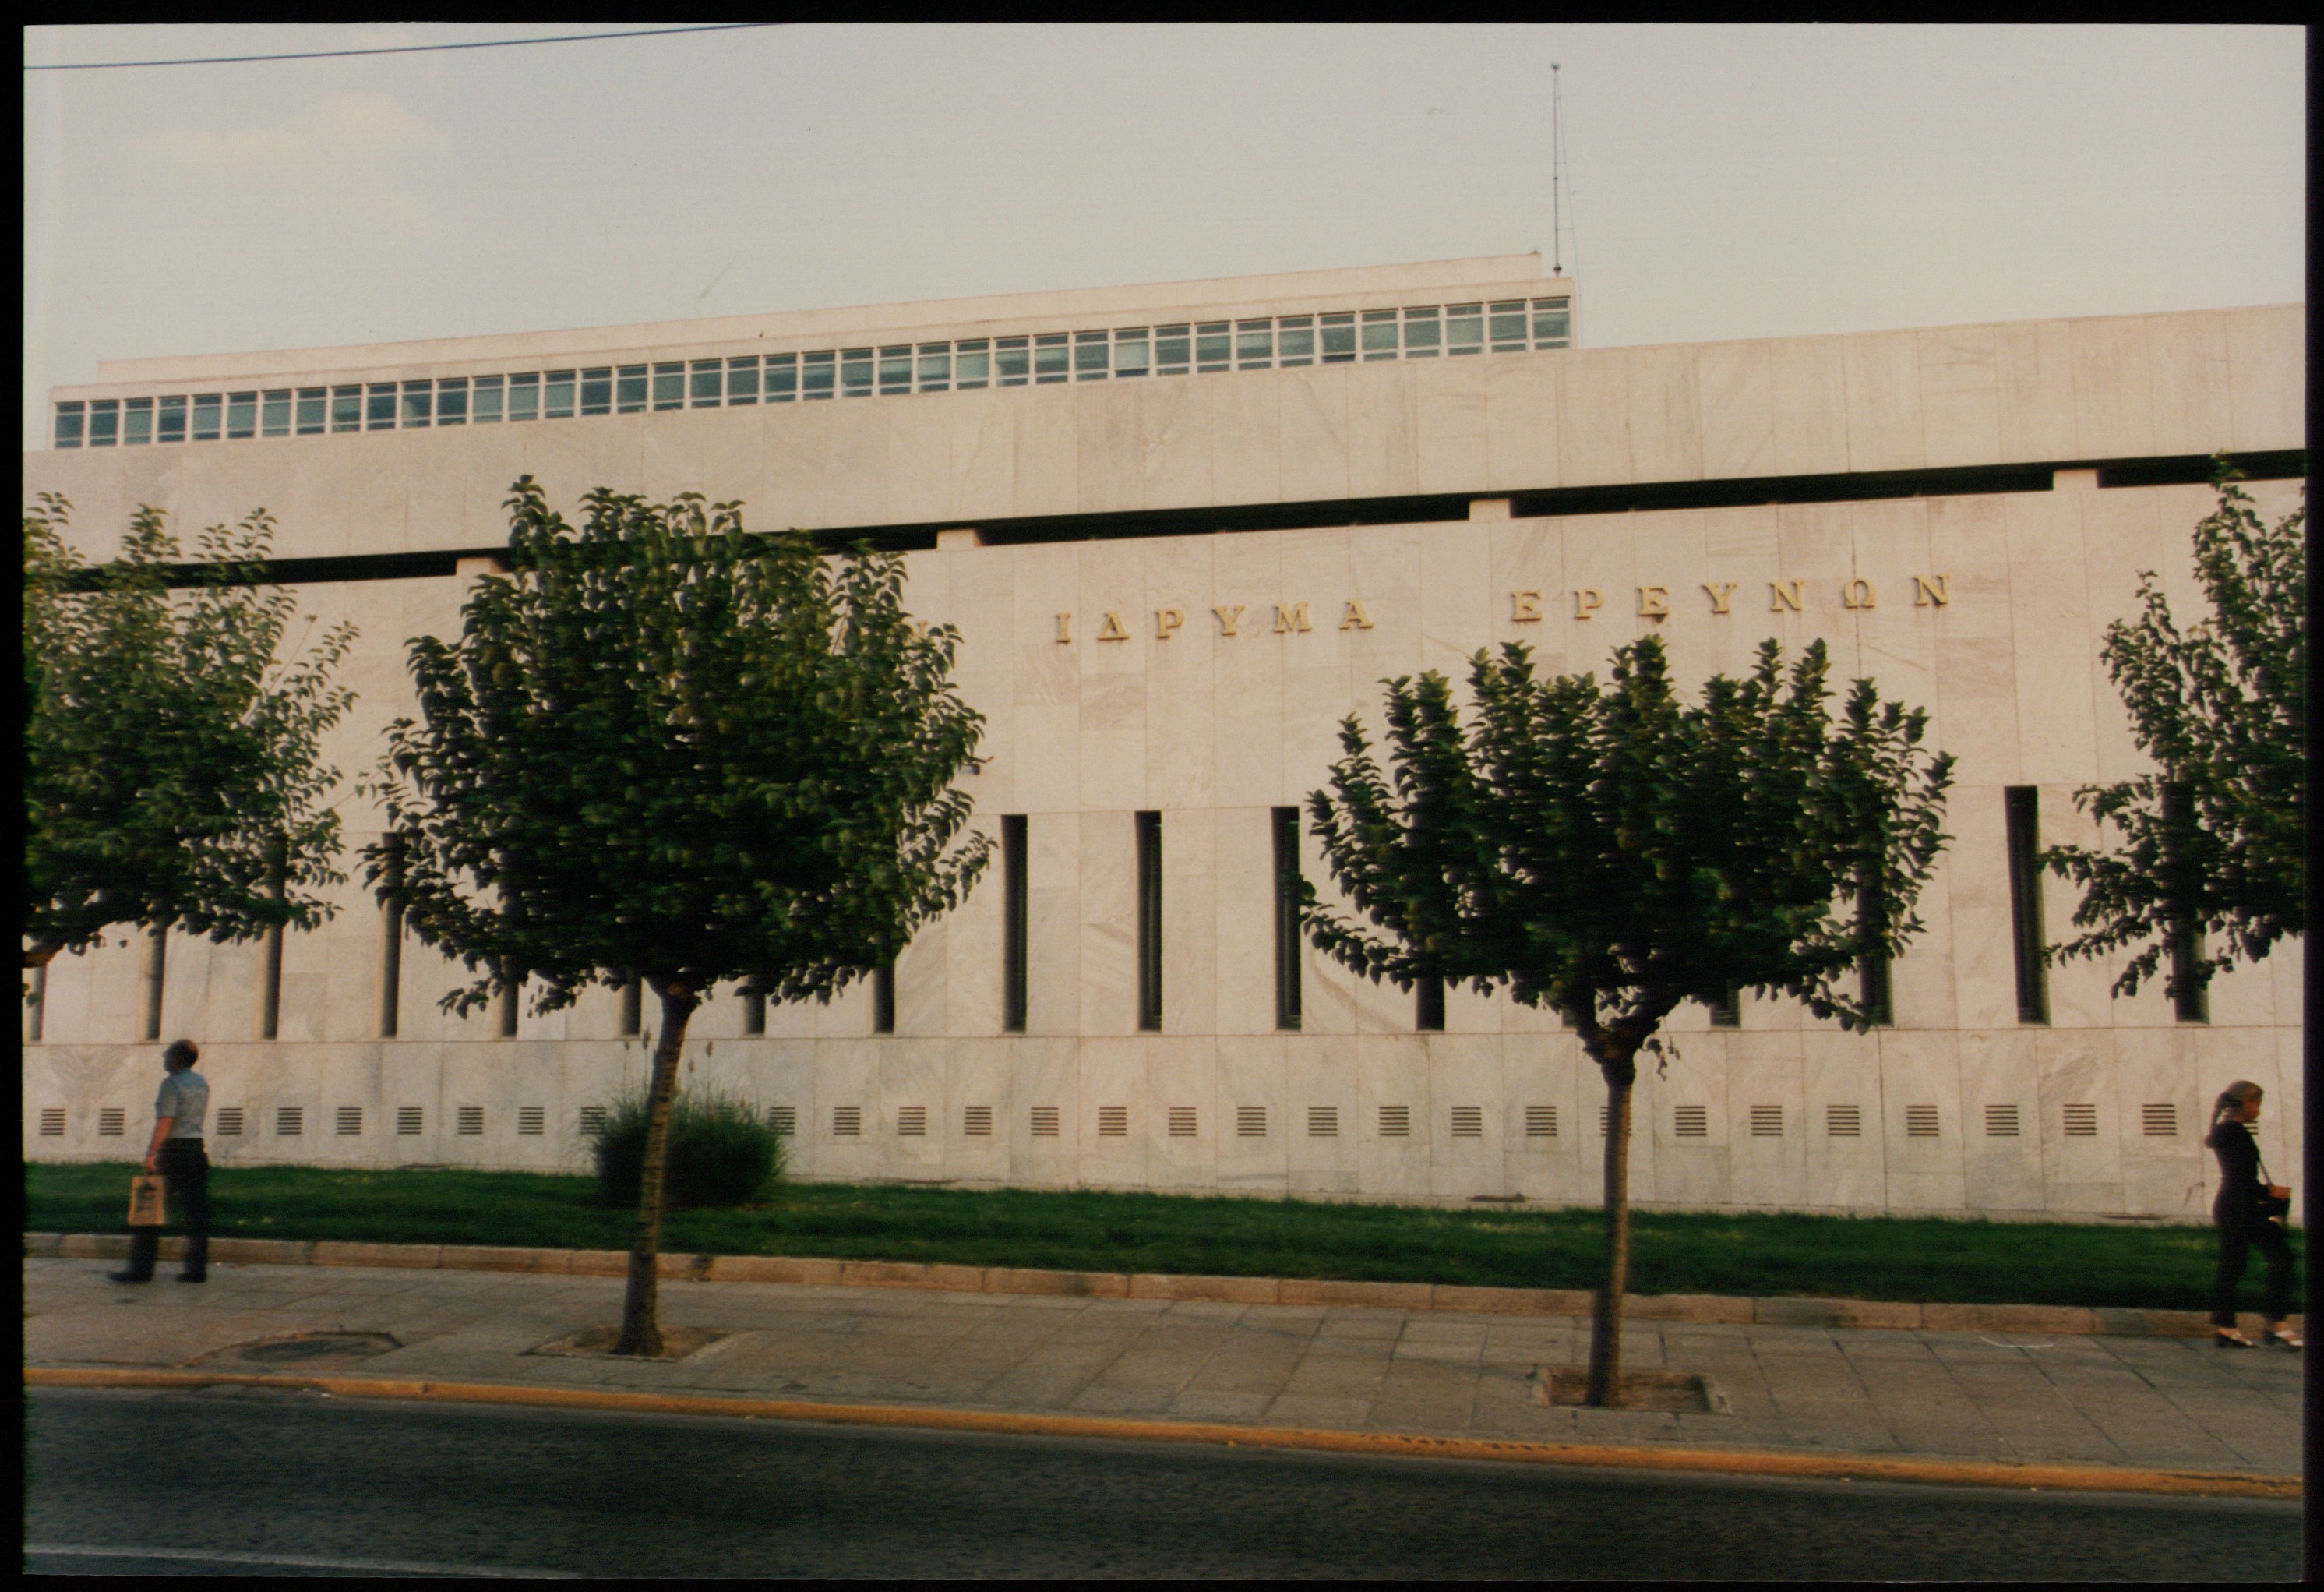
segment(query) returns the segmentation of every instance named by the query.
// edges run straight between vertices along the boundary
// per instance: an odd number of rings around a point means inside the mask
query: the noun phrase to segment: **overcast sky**
[[[1431,27],[809,26],[355,59],[26,74],[24,337],[27,446],[37,444],[49,385],[93,379],[97,359],[377,341],[1551,250],[1551,70],[1559,63],[1570,179],[1560,251],[1577,281],[1582,340],[1601,346],[2292,301],[2302,294],[2303,40],[2298,28],[1671,26]],[[605,26],[392,25],[28,28],[26,62],[97,61],[545,36]]]

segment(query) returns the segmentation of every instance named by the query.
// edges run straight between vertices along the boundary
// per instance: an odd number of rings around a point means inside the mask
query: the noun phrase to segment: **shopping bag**
[[[165,1179],[158,1175],[138,1175],[133,1178],[127,1225],[132,1227],[159,1227],[164,1225]]]

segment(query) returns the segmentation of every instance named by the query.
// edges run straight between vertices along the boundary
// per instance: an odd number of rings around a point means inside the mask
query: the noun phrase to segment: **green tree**
[[[2152,570],[2140,572],[2140,615],[2108,625],[2101,656],[2130,715],[2135,738],[2157,772],[2076,792],[2079,807],[2117,832],[2121,844],[2108,852],[2063,845],[2043,853],[2044,865],[2083,887],[2073,922],[2086,932],[2047,951],[2051,958],[2090,958],[2132,950],[2113,988],[2130,995],[2170,958],[2164,986],[2176,1000],[2188,1001],[2236,960],[2258,961],[2282,937],[2305,933],[2304,801],[2307,684],[2303,508],[2267,525],[2223,458],[2214,461],[2218,507],[2194,528],[2193,561],[2212,615],[2182,633]]]
[[[1880,703],[1871,681],[1856,680],[1836,725],[1828,708],[1826,650],[1817,641],[1784,679],[1777,643],[1766,642],[1749,677],[1709,680],[1698,707],[1676,699],[1659,638],[1618,647],[1605,690],[1590,674],[1536,680],[1528,650],[1515,643],[1472,660],[1468,722],[1441,674],[1387,680],[1386,714],[1393,775],[1383,775],[1356,717],[1344,720],[1332,791],[1309,797],[1314,832],[1360,923],[1323,908],[1307,885],[1303,915],[1316,945],[1356,972],[1407,988],[1424,977],[1508,989],[1517,1002],[1557,1012],[1600,1068],[1609,1092],[1603,1168],[1608,1260],[1594,1316],[1588,1400],[1596,1405],[1620,1402],[1620,1310],[1628,1267],[1628,1153],[1633,1089],[1641,1051],[1671,1060],[1659,1026],[1684,999],[1718,1000],[1742,987],[1794,995],[1818,1016],[1868,1028],[1880,1003],[1850,995],[1842,981],[1884,968],[1920,928],[1913,905],[1947,837],[1939,828],[1952,760],[1921,749],[1925,714]]]
[[[668,506],[595,490],[577,532],[553,513],[529,476],[513,486],[508,576],[483,578],[466,601],[461,637],[409,643],[421,717],[394,723],[381,773],[391,834],[366,852],[368,880],[401,901],[412,930],[479,976],[443,1003],[463,1012],[535,979],[537,1011],[564,1007],[592,982],[616,988],[639,976],[659,997],[641,1180],[619,1353],[659,1354],[656,1275],[671,1104],[688,1018],[718,982],[754,978],[771,999],[825,999],[899,952],[918,925],[956,904],[986,864],[987,838],[963,833],[972,804],[951,782],[973,756],[982,723],[948,680],[957,634],[947,625],[919,632],[903,609],[901,558],[864,553],[832,564],[799,536],[749,536],[734,506],[685,495]]]
[[[138,508],[114,561],[90,569],[67,542],[70,504],[45,492],[24,514],[23,646],[26,770],[24,967],[43,966],[60,951],[85,950],[112,925],[179,926],[223,942],[256,937],[273,926],[313,927],[332,910],[315,892],[338,882],[339,818],[325,802],[339,774],[318,762],[319,743],[354,699],[329,678],[356,634],[346,623],[309,640],[286,662],[277,657],[299,606],[290,592],[262,585],[274,523],[263,510],[200,533],[194,585],[173,591],[180,550],[159,510]]]

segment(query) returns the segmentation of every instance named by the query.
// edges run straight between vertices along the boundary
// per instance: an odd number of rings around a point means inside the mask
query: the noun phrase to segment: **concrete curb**
[[[657,1268],[663,1278],[850,1287],[890,1287],[969,1292],[1173,1300],[1298,1306],[1340,1306],[1587,1318],[1594,1298],[1589,1291],[1304,1279],[1071,1272],[934,1263],[664,1253]],[[2100,1308],[1896,1302],[1829,1298],[1632,1294],[1625,1297],[1626,1319],[1684,1323],[2186,1337],[2206,1337],[2211,1328],[2205,1312]],[[220,1238],[212,1240],[210,1256],[216,1263],[503,1271],[626,1276],[627,1252]],[[128,1253],[126,1235],[26,1233],[26,1257],[119,1260]],[[162,1241],[163,1258],[180,1258],[184,1240],[173,1237]]]
[[[73,1367],[26,1367],[26,1387],[191,1389],[226,1384],[314,1392],[346,1398],[433,1400],[646,1413],[676,1413],[1038,1436],[1182,1442],[1286,1449],[1618,1468],[2019,1488],[2301,1500],[2301,1478],[2273,1475],[1882,1458],[1872,1456],[1551,1443],[1176,1421],[1025,1414],[907,1406],[858,1405],[471,1383]]]

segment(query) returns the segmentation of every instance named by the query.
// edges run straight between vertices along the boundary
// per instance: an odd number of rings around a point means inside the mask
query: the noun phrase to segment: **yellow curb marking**
[[[2303,1484],[2299,1476],[2033,1464],[1880,1458],[1743,1450],[1682,1449],[1540,1442],[950,1410],[926,1407],[843,1404],[448,1382],[44,1366],[24,1369],[27,1387],[187,1387],[243,1385],[321,1392],[339,1397],[438,1400],[641,1412],[696,1414],[1021,1435],[1191,1442],[1318,1451],[1729,1474],[2300,1500]]]

